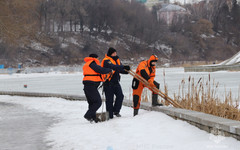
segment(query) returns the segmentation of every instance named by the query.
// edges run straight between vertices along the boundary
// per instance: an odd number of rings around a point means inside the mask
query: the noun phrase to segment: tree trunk
[[[70,19],[70,32],[72,32],[72,19]]]

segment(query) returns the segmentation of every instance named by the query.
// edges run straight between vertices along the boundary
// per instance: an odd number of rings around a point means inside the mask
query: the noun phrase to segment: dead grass
[[[187,82],[183,79],[181,83],[177,94],[175,92],[174,96],[174,100],[176,100],[183,108],[187,109],[206,113],[221,117],[240,121],[239,99],[239,98],[234,100],[232,96],[232,92],[231,91],[227,92],[225,90],[225,97],[219,97],[217,92],[219,83],[215,83],[215,80],[211,81],[211,78],[209,74],[209,78],[205,81],[201,78],[196,82],[195,83],[194,78],[190,77],[189,77]],[[165,86],[165,94],[168,91],[166,85]],[[165,102],[164,101],[165,105],[169,105],[169,104]]]
[[[151,99],[151,94],[149,93],[153,93],[149,90],[147,89],[149,88],[144,88],[142,94],[141,101],[143,102],[147,102],[151,101],[152,97]]]
[[[231,90],[227,92],[225,89],[225,93],[219,93],[218,90],[219,83],[215,83],[215,81],[211,79],[211,78],[210,74],[205,82],[201,77],[196,83],[194,80],[195,79],[190,76],[187,81],[183,80],[182,80],[180,85],[179,86],[178,93],[174,93],[173,99],[179,103],[185,109],[201,112],[202,112],[229,119],[236,120],[240,121],[240,111],[239,107],[240,95],[240,86],[239,89],[239,94],[237,99],[233,99]],[[147,87],[143,92],[142,97],[142,101],[147,102],[151,102],[151,97],[148,95],[151,95],[151,91],[147,90]],[[164,90],[163,92],[167,95],[168,95],[168,91],[167,86],[165,82],[165,72],[163,72],[164,80]],[[170,105],[163,97],[160,102],[167,106]],[[218,96],[224,94],[226,96]]]

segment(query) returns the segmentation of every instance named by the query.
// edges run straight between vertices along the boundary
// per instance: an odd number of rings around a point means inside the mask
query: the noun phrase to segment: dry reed
[[[217,93],[218,87],[219,84],[214,82],[214,79],[211,83],[211,76],[209,75],[208,79],[205,83],[204,79],[200,78],[196,84],[193,77],[192,79],[191,75],[188,79],[187,84],[187,90],[185,90],[185,84],[187,83],[183,79],[179,87],[178,94],[174,93],[174,100],[178,102],[183,108],[187,109],[206,113],[221,117],[240,121],[240,111],[238,107],[239,107],[239,97],[238,95],[238,99],[234,100],[232,97],[232,92],[230,91],[228,92],[227,93],[225,89],[225,98],[223,99],[220,98]],[[166,93],[167,89],[165,89]]]
[[[234,100],[232,96],[232,92],[231,91],[227,92],[225,89],[225,97],[219,97],[218,89],[219,83],[215,83],[215,81],[211,79],[211,77],[209,74],[207,81],[206,81],[202,78],[199,79],[198,82],[195,82],[193,77],[189,76],[188,81],[182,80],[180,85],[179,86],[178,93],[173,93],[174,100],[178,102],[185,109],[187,109],[195,111],[202,112],[229,119],[236,120],[240,121],[240,111],[239,107],[240,95],[240,86],[239,89],[238,98]],[[149,102],[151,102],[151,97],[149,97],[150,93],[148,93],[148,90],[144,90],[143,93],[142,97],[142,101]],[[165,80],[165,71],[163,72],[164,82],[164,92],[167,96],[168,95],[168,91],[167,86]],[[170,105],[165,99],[167,98],[162,98],[160,102],[167,106]]]
[[[185,109],[193,110],[194,111],[202,112],[229,119],[236,120],[240,121],[240,111],[239,107],[240,97],[240,85],[239,87],[238,98],[234,100],[232,96],[232,92],[230,90],[228,93],[225,89],[225,96],[219,97],[218,89],[219,83],[215,83],[215,81],[211,79],[210,73],[208,77],[208,78],[205,82],[203,78],[200,78],[195,84],[194,78],[190,76],[189,77],[187,81],[183,80],[182,80],[180,85],[179,86],[178,93],[173,93],[174,100],[178,102]],[[142,101],[145,102],[151,102],[151,92],[147,89],[149,88],[145,88],[143,91],[142,96]],[[164,87],[164,92],[167,96],[168,94],[168,90],[167,85],[165,79],[165,71],[163,71]],[[167,106],[170,105],[167,100],[163,100],[167,98],[162,98],[160,102]]]

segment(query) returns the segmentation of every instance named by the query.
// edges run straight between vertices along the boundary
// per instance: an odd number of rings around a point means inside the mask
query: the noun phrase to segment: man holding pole
[[[106,109],[108,113],[109,111],[109,118],[112,119],[114,114],[117,117],[121,117],[120,112],[121,109],[124,96],[122,90],[120,83],[120,73],[125,74],[127,74],[130,69],[130,67],[128,66],[123,66],[120,61],[119,57],[117,56],[117,52],[115,48],[110,47],[105,57],[102,61],[101,66],[105,68],[109,68],[113,70],[113,73],[108,75],[104,84],[104,88],[106,99]],[[114,99],[114,94],[116,97],[115,101]]]
[[[151,57],[147,60],[140,62],[136,70],[136,74],[137,74],[144,78],[148,82],[151,87],[155,87],[159,89],[160,85],[158,82],[154,81],[156,69],[156,63],[158,60],[157,56],[155,55],[151,55]],[[141,96],[144,86],[145,88],[144,84],[135,78],[133,78],[132,84],[133,92],[133,96],[134,112],[134,116],[136,116],[140,107]],[[159,104],[158,101],[158,94],[153,92],[152,95],[152,106],[162,106],[162,104]]]

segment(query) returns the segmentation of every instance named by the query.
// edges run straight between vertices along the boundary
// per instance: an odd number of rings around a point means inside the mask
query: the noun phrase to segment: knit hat
[[[90,54],[89,57],[96,58],[98,58],[98,55],[96,54]]]
[[[107,56],[111,56],[115,51],[116,53],[116,49],[115,49],[111,47],[108,49]]]

